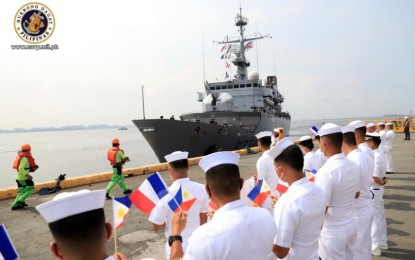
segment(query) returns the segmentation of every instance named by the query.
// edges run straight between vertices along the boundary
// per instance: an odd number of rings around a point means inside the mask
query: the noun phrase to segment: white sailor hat
[[[391,126],[393,126],[393,123],[391,122],[387,122],[386,125]]]
[[[76,192],[64,192],[57,195],[50,201],[41,204],[35,207],[36,209],[48,223],[50,223],[75,215],[94,210],[99,209],[104,207],[105,198],[106,190],[99,190],[93,191],[85,190],[81,190]]]
[[[269,137],[273,134],[272,133],[271,131],[263,131],[258,133],[254,136],[258,139],[265,137]]]
[[[342,127],[342,132],[343,134],[351,132],[352,133],[354,133],[355,127],[351,125],[347,125],[347,126]]]
[[[273,132],[275,132],[279,133],[279,129],[278,128],[274,128]]]
[[[281,140],[273,147],[269,150],[268,155],[269,156],[273,159],[277,158],[283,151],[289,147],[289,146],[294,145],[293,139],[290,137],[286,137]]]
[[[302,136],[300,139],[300,142],[310,140],[312,140],[311,136],[307,135],[306,136]]]
[[[386,124],[384,122],[380,122],[376,125],[379,126],[384,126]]]
[[[199,165],[205,173],[210,169],[216,166],[224,164],[233,164],[238,165],[240,157],[241,156],[237,153],[228,151],[224,151],[220,152],[216,152],[206,156],[200,160]]]
[[[164,156],[164,157],[168,163],[175,161],[186,159],[188,158],[188,152],[176,151],[172,153]]]
[[[349,123],[349,125],[351,125],[355,127],[355,129],[362,127],[366,126],[365,125],[363,121],[359,120],[356,120]]]
[[[373,123],[368,123],[366,126],[367,128],[371,127],[375,127],[375,124]]]
[[[408,116],[405,116],[404,119],[408,119]]]
[[[376,138],[379,138],[380,140],[380,135],[378,133],[374,132],[371,133],[367,132],[366,134],[366,138],[364,139],[369,140]]]
[[[322,137],[326,135],[337,133],[342,133],[342,128],[339,126],[335,124],[331,123],[326,123],[328,124],[324,124],[319,131],[319,135]]]

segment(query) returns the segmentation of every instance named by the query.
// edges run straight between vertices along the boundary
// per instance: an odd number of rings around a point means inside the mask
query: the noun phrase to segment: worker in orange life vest
[[[118,183],[123,190],[123,194],[128,194],[132,192],[132,190],[128,189],[124,181],[124,177],[122,174],[122,168],[124,164],[128,161],[129,161],[129,157],[128,157],[124,155],[124,151],[120,149],[119,144],[119,139],[115,137],[112,141],[112,147],[108,151],[107,157],[111,164],[113,169],[113,176],[111,180],[106,189],[107,193],[106,194],[107,199],[111,199],[110,195],[109,194],[113,187]]]
[[[25,202],[26,198],[30,196],[34,192],[35,188],[34,183],[32,180],[33,178],[29,173],[37,170],[39,166],[35,164],[35,161],[31,154],[31,146],[28,144],[23,144],[13,164],[13,168],[17,170],[16,178],[16,182],[18,186],[18,193],[15,200],[12,204],[12,210],[15,210],[23,208],[28,205]]]

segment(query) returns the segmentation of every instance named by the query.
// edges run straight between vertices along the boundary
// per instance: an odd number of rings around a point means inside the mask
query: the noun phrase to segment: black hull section
[[[155,153],[160,162],[165,162],[164,156],[175,151],[189,151],[189,158],[206,155],[218,151],[230,151],[257,146],[257,140],[254,135],[260,131],[271,130],[275,127],[284,127],[287,136],[290,125],[290,119],[278,118],[279,124],[270,120],[270,124],[265,123],[266,120],[260,120],[261,122],[253,132],[251,129],[236,127],[232,127],[216,124],[163,119],[133,120],[133,122],[143,135]]]

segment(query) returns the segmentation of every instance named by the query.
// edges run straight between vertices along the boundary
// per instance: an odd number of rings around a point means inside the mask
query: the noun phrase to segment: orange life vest
[[[25,152],[19,151],[13,163],[13,168],[19,171],[19,169],[20,163],[22,158],[25,157],[28,159],[29,163],[29,168],[25,168],[28,169],[29,169],[30,172],[35,172],[38,168],[39,166],[35,164],[35,160],[32,156],[30,152]]]
[[[122,151],[124,154],[124,151],[118,147],[114,147],[109,149],[107,155],[107,159],[110,161],[111,165],[115,165],[117,164],[116,161],[116,156],[118,151]]]

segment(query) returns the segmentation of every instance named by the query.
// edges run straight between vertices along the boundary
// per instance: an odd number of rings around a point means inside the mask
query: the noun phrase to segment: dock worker
[[[177,151],[165,156],[165,158],[168,163],[168,172],[173,181],[172,185],[169,187],[170,195],[165,196],[160,200],[152,211],[149,217],[149,221],[153,223],[153,230],[157,231],[165,229],[166,238],[168,238],[172,232],[172,225],[171,221],[175,213],[169,208],[168,203],[177,192],[181,186],[190,192],[193,196],[197,198],[195,202],[187,213],[187,225],[181,234],[184,251],[187,248],[188,240],[190,236],[197,227],[206,223],[207,219],[208,206],[209,198],[204,185],[190,180],[188,176],[189,169],[188,156],[188,152]],[[170,260],[170,247],[167,240],[166,242],[165,248],[166,258]]]
[[[288,183],[289,187],[287,191],[276,203],[274,210],[274,219],[277,230],[273,245],[273,252],[278,259],[296,260],[313,259],[318,259],[318,243],[326,209],[325,198],[324,192],[316,185],[308,181],[307,177],[303,176],[303,163],[304,159],[300,148],[294,144],[292,138],[288,137],[281,140],[270,150],[268,154],[274,161],[276,174],[284,181]]]
[[[374,194],[372,202],[372,205],[374,213],[374,218],[372,224],[371,230],[372,242],[372,254],[376,256],[381,256],[381,249],[388,249],[387,238],[387,230],[384,206],[383,193],[384,195],[384,185],[386,184],[385,175],[387,166],[385,157],[383,153],[378,149],[381,142],[379,134],[373,133],[367,133],[367,142],[368,144],[374,152],[374,169],[372,183],[372,191]]]
[[[240,156],[238,153],[224,151],[214,153],[205,157],[199,162],[199,166],[206,172],[206,189],[211,199],[219,208],[215,213],[211,221],[197,228],[189,239],[189,243],[184,258],[193,260],[216,259],[268,259],[272,254],[272,245],[276,230],[274,222],[271,215],[265,209],[256,207],[249,207],[240,198],[240,190],[243,184],[243,180],[240,176],[238,164]],[[172,223],[171,250],[171,259],[179,259],[184,256],[180,234],[186,225],[186,213],[179,213],[174,216]]]
[[[392,174],[394,171],[392,154],[394,138],[395,138],[395,133],[393,129],[393,124],[392,122],[388,122],[386,125],[387,130],[386,135],[386,139],[384,149],[385,147],[385,155],[387,163],[387,169],[386,173],[388,174]]]
[[[28,206],[25,201],[35,190],[35,186],[33,181],[33,177],[29,173],[34,172],[40,167],[36,164],[31,152],[31,148],[30,144],[23,144],[20,151],[18,151],[18,154],[13,163],[13,167],[17,172],[16,177],[16,181],[18,188],[18,193],[12,205],[12,210],[21,209]]]
[[[405,138],[402,140],[410,140],[410,122],[408,116],[405,116],[404,119],[403,127],[404,127]]]
[[[358,147],[361,151],[369,154],[373,159],[373,152],[367,144],[365,140],[365,136],[367,131],[366,127],[363,121],[357,120],[353,121],[348,124],[352,126],[355,128],[355,137]]]
[[[385,153],[385,149],[386,137],[385,123],[383,122],[379,122],[377,125],[377,132],[380,136],[381,140],[381,143],[378,149],[379,149],[380,152]]]
[[[312,136],[305,135],[307,136],[301,136],[299,144],[304,153],[304,171],[310,172],[314,170],[317,170],[322,167],[321,160],[318,155],[315,155],[314,150],[313,152],[314,146],[313,141],[311,137]]]
[[[366,128],[367,132],[372,133],[376,131],[376,125],[373,123],[368,123],[366,126]]]
[[[110,256],[108,252],[107,241],[111,237],[112,231],[112,224],[106,223],[104,211],[105,194],[106,190],[99,190],[93,191],[85,190],[81,190],[76,192],[64,192],[57,195],[51,200],[36,206],[36,209],[48,224],[49,229],[52,234],[54,241],[50,243],[50,249],[55,259],[80,259],[101,260],[126,259],[124,255],[120,253]]]
[[[128,156],[125,156],[124,151],[120,147],[120,142],[118,138],[112,138],[112,148],[108,149],[107,158],[110,162],[112,166],[113,174],[112,178],[106,189],[107,190],[106,197],[107,199],[111,199],[111,196],[109,194],[114,186],[117,184],[123,189],[123,194],[129,194],[133,191],[128,188],[124,181],[124,177],[122,173],[123,165],[130,160]]]
[[[278,128],[274,128],[272,133],[271,140],[271,146],[274,146],[278,141],[279,134],[279,130]]]
[[[360,186],[359,179],[359,169],[354,163],[345,157],[342,151],[343,136],[341,127],[332,123],[327,123],[319,130],[321,149],[328,159],[322,168],[317,172],[315,182],[325,193],[325,204],[327,208],[319,242],[319,256],[323,259],[347,260],[354,259],[357,233],[354,209],[354,201],[359,195]]]
[[[374,167],[374,160],[370,155],[361,151],[357,146],[353,126],[348,125],[342,128],[343,136],[343,141],[342,150],[346,157],[355,163],[359,168],[360,191],[359,196],[354,202],[355,212],[355,216],[357,227],[357,236],[356,243],[355,260],[372,260],[371,237],[371,227],[373,218],[372,207],[372,195],[371,191],[372,178]]]
[[[257,181],[261,180],[265,180],[274,195],[278,195],[276,190],[277,184],[279,180],[275,173],[274,163],[272,159],[268,155],[271,145],[271,139],[272,133],[269,131],[264,131],[255,135],[258,141],[258,148],[262,153],[261,157],[257,160],[256,167],[257,172],[256,177]],[[270,211],[271,215],[273,212],[272,201],[270,197],[263,202],[263,207]]]

